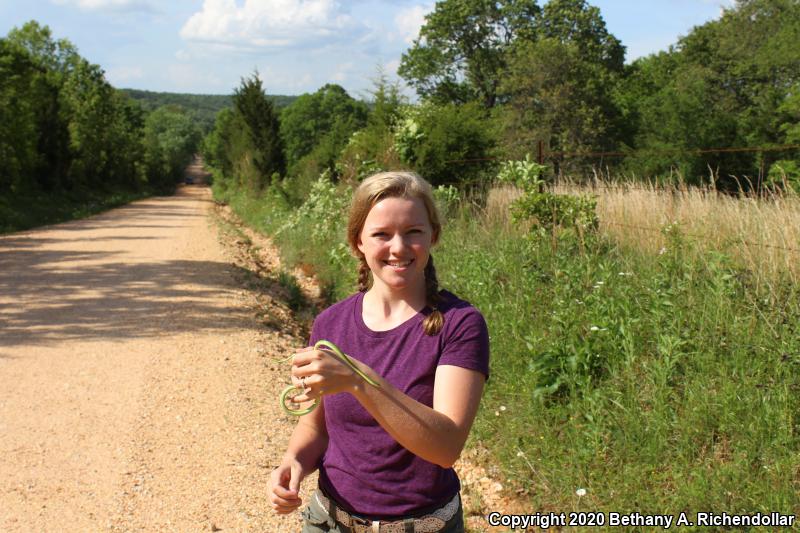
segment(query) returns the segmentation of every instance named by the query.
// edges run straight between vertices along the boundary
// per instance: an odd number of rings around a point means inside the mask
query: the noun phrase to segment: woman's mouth
[[[394,269],[399,271],[404,270],[413,262],[413,258],[412,260],[400,261],[382,261],[386,264]]]

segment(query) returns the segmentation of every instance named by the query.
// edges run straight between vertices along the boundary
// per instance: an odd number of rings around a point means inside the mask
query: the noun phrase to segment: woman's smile
[[[375,204],[366,218],[358,246],[373,273],[375,282],[392,290],[424,290],[424,270],[428,260],[431,246],[436,241],[424,204],[417,198],[390,197],[382,200]]]
[[[409,265],[413,262],[413,259],[411,260],[400,261],[396,260],[384,261],[384,263],[391,267],[396,271],[405,271]]]

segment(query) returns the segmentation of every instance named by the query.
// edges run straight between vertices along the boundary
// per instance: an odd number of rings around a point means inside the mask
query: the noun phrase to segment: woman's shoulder
[[[470,302],[461,298],[453,293],[445,289],[441,289],[439,295],[441,300],[437,308],[444,314],[480,313],[480,311]]]
[[[449,323],[455,325],[462,324],[465,322],[485,323],[482,313],[470,302],[461,298],[448,290],[442,289],[439,294],[441,299],[440,303],[437,307],[444,317],[446,326]]]

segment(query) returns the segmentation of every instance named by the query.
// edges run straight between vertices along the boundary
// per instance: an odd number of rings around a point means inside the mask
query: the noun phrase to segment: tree
[[[5,39],[0,39],[0,192],[16,191],[25,186],[38,167],[36,104],[31,97],[35,78],[38,74],[30,57],[22,48],[13,45]]]
[[[234,108],[246,126],[248,135],[252,144],[252,154],[253,162],[260,175],[257,183],[251,183],[259,190],[269,184],[273,174],[284,175],[286,166],[278,119],[271,101],[267,97],[256,71],[250,78],[242,79],[240,87],[235,90],[233,98]]]
[[[486,111],[476,101],[460,105],[452,104],[436,105],[430,102],[417,106],[408,106],[395,135],[395,145],[402,160],[434,185],[462,185],[478,181],[484,178],[495,144],[495,135]]]
[[[551,0],[544,6],[539,28],[541,37],[559,40],[562,44],[573,43],[576,47],[581,60],[590,64],[604,67],[607,71],[621,73],[624,65],[625,48],[617,38],[608,32],[605,22],[601,15],[599,8],[590,5],[584,0]]]
[[[636,149],[657,151],[685,149],[685,153],[675,155],[641,156],[627,162],[632,169],[652,175],[678,167],[688,181],[699,181],[712,169],[718,176],[718,186],[734,188],[752,181],[757,186],[776,153],[765,152],[761,154],[744,152],[701,154],[692,151],[699,149],[773,145],[785,142],[785,103],[793,94],[792,87],[800,81],[800,4],[797,0],[745,0],[726,10],[720,18],[695,28],[669,52],[638,60],[631,66],[630,74],[620,95],[628,117],[634,124]]]
[[[510,98],[505,113],[505,146],[510,158],[520,158],[531,152],[537,141],[544,141],[547,149],[554,152],[564,151],[573,152],[612,149],[619,140],[621,115],[614,99],[614,90],[618,82],[618,76],[606,68],[604,64],[585,59],[579,43],[544,37],[536,42],[519,43],[511,54],[501,90]]]
[[[200,132],[189,113],[177,106],[162,106],[151,113],[146,117],[144,138],[145,150],[145,159],[149,183],[166,189],[180,179],[186,166],[197,149],[200,138]]]
[[[504,144],[511,159],[518,159],[533,151],[537,141],[543,141],[550,152],[612,150],[626,139],[621,113],[615,98],[615,91],[624,72],[624,48],[618,39],[608,32],[599,10],[582,0],[550,0],[544,7],[537,24],[537,40],[519,40],[510,47],[507,57],[507,67],[502,76],[501,94],[508,101]],[[580,164],[580,159],[570,158],[572,162]]]
[[[427,16],[419,37],[413,43],[412,48],[403,54],[398,72],[423,98],[430,98],[440,103],[464,103],[474,99],[480,101],[486,109],[497,105],[497,90],[499,75],[505,66],[507,48],[518,38],[535,39],[537,19],[540,9],[535,0],[507,0],[499,2],[491,0],[444,0],[437,3],[432,13]]]
[[[347,142],[351,134],[365,126],[369,108],[365,104],[354,99],[340,86],[335,84],[327,84],[314,93],[301,95],[280,114],[280,132],[286,148],[287,163],[290,167],[295,164],[304,156],[310,153],[320,144],[330,145],[329,151],[333,157],[326,163],[330,165]]]

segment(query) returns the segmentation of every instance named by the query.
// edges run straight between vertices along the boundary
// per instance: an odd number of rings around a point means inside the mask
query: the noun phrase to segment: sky
[[[407,0],[0,0],[0,36],[32,19],[50,27],[55,38],[65,38],[73,43],[84,58],[104,68],[107,78],[115,87],[206,94],[231,94],[243,78],[257,70],[269,94],[295,95],[315,91],[326,83],[338,83],[355,97],[366,97],[380,70],[394,80],[401,55],[408,49],[435,2]],[[627,61],[666,49],[695,26],[719,17],[722,8],[732,6],[732,0],[590,0],[590,4],[599,7],[608,29],[627,47]]]

